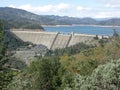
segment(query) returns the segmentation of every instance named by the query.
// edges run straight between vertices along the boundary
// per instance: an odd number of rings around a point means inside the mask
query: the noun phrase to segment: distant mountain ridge
[[[39,15],[23,10],[14,8],[6,7],[0,7],[0,19],[2,19],[4,21],[6,29],[7,28],[34,28],[32,29],[36,28],[39,29],[37,28],[41,29],[39,28],[44,29],[40,26],[43,25],[68,25],[77,24],[92,25],[109,25],[120,26],[120,18],[116,18],[104,20],[96,20],[92,18],[79,18],[64,16],[47,15]]]

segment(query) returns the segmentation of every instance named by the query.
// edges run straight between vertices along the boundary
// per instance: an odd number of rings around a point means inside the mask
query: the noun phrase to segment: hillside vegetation
[[[43,27],[39,24],[41,23],[37,22],[33,19],[31,19],[33,18],[28,16],[35,15],[26,11],[17,9],[9,8],[0,8],[0,18],[3,22],[4,24],[4,28],[8,29],[9,28],[20,28],[35,29],[43,29]]]
[[[49,50],[44,57],[40,56],[36,56],[36,59],[31,62],[29,66],[28,66],[23,62],[17,59],[18,58],[13,58],[11,52],[15,50],[19,47],[26,47],[30,44],[21,41],[18,39],[12,36],[11,33],[7,32],[7,34],[4,30],[4,26],[2,22],[0,20],[0,90],[52,90],[120,90],[120,37],[118,33],[114,30],[114,32],[113,37],[112,37],[108,39],[96,39],[97,45],[87,45],[83,43],[80,43],[76,45],[63,49],[57,49],[53,51]]]
[[[26,42],[25,42],[21,40],[20,39],[15,37],[15,35],[14,35],[9,31],[4,31],[4,44],[8,51],[9,50],[15,50],[20,47],[25,47],[29,45],[30,44],[32,43]]]
[[[107,40],[99,41],[97,42],[101,43],[97,46],[93,47],[85,45],[84,45],[83,49],[81,46],[84,44],[79,44],[75,46],[67,48],[68,49],[62,50],[64,49],[61,50],[49,51],[49,55],[48,57],[38,58],[38,60],[31,63],[29,67],[25,70],[19,73],[12,81],[8,86],[8,89],[11,90],[16,90],[16,88],[19,90],[119,90],[120,88],[120,79],[119,81],[120,75],[120,41],[120,36],[119,38],[118,34],[114,34],[114,36],[106,41]],[[74,51],[71,53],[70,49]],[[76,47],[78,51],[77,53],[76,51]],[[74,50],[73,48],[75,48],[75,52]]]
[[[19,61],[15,58],[11,58],[12,54],[13,54],[12,51],[13,51],[20,47],[25,47],[29,45],[28,41],[27,43],[20,40],[14,37],[9,31],[5,31],[3,27],[4,27],[4,26],[1,20],[0,21],[0,90],[6,90],[7,85],[9,84],[14,76],[16,76],[19,71],[20,70],[15,70],[19,68],[20,69],[25,68],[26,66],[26,64],[24,62],[20,61]]]

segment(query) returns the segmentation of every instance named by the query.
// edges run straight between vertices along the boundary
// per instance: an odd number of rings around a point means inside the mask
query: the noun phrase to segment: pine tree
[[[118,37],[119,35],[117,31],[115,30],[117,29],[113,29],[113,37]]]
[[[3,25],[1,21],[0,22],[0,69],[1,69],[4,63],[4,59],[3,59],[5,54],[3,42],[3,38],[4,34],[3,29]]]

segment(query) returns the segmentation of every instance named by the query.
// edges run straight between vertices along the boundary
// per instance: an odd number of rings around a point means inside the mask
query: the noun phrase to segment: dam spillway
[[[82,42],[90,41],[94,39],[95,35],[78,34],[73,34],[75,33],[69,34],[63,34],[56,32],[49,32],[43,31],[27,30],[13,30],[15,29],[9,31],[11,32],[17,37],[25,42],[31,42],[31,43],[39,45],[40,44],[47,46],[48,49],[52,49],[53,50],[59,48],[63,48],[71,46],[76,44]]]
[[[57,48],[63,48],[67,47],[68,42],[70,37],[70,35],[68,35],[58,34],[57,38],[56,38],[54,43],[53,41],[53,46],[50,48],[53,50]]]

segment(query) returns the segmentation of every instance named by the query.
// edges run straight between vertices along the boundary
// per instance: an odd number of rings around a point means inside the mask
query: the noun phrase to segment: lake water
[[[113,28],[111,27],[104,27],[90,26],[54,26],[56,27],[50,26],[46,26],[48,27],[44,27],[45,30],[51,32],[55,32],[68,33],[75,32],[73,33],[87,34],[101,35],[113,35]],[[120,34],[120,27],[117,27],[115,28],[118,33]]]

